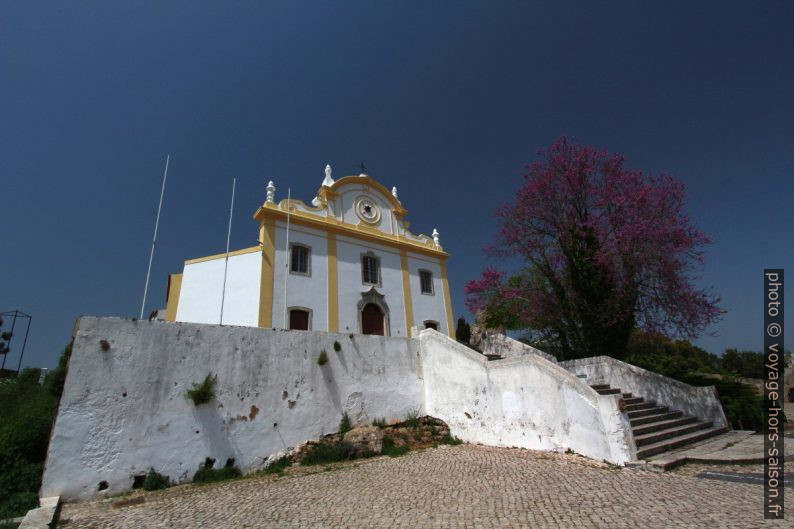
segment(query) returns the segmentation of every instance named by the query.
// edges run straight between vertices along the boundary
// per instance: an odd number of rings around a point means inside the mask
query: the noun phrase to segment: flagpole
[[[285,248],[285,259],[284,282],[284,312],[283,329],[289,329],[289,323],[287,319],[287,282],[289,275],[290,254],[289,249],[290,212],[291,200],[291,189],[288,187],[287,212],[286,243]]]
[[[223,284],[222,297],[220,315],[220,324],[223,325],[223,313],[225,301],[225,296],[226,284],[228,265],[231,229],[232,225],[233,211],[236,182],[236,177],[233,180],[232,199],[231,197],[230,215],[227,236],[226,252],[225,261]]]
[[[159,220],[161,211],[166,183],[167,175],[170,159],[170,155],[168,153],[165,167],[164,174],[156,220],[152,244],[146,278],[143,299],[140,314],[140,319],[144,319],[144,313],[152,264],[156,241],[159,224]]]

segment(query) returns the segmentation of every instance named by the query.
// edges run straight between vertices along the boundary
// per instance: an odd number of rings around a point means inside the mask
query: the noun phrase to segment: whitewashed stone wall
[[[403,419],[412,409],[422,411],[423,394],[417,340],[301,331],[277,331],[254,328],[84,317],[79,320],[65,388],[51,439],[41,493],[45,496],[61,495],[65,500],[95,497],[100,481],[110,485],[104,494],[114,494],[130,489],[134,475],[145,473],[151,466],[176,481],[188,481],[208,456],[222,466],[231,457],[244,472],[259,468],[269,455],[326,433],[336,432],[344,410],[358,423],[371,422],[374,418]],[[184,393],[211,372],[217,376],[216,399],[197,408]],[[329,363],[320,367],[315,360],[324,349]],[[107,340],[111,348],[103,352],[100,340]],[[340,342],[341,351],[334,351],[334,341]]]
[[[626,417],[618,409],[618,396],[600,396],[586,383],[542,355],[531,352],[489,363],[478,353],[433,330],[423,330],[418,338],[387,337],[89,317],[79,319],[68,374],[50,444],[41,494],[72,500],[128,491],[135,477],[152,467],[177,482],[189,481],[205,458],[214,458],[218,467],[231,458],[243,472],[260,468],[269,455],[337,430],[343,411],[359,425],[376,419],[401,420],[414,411],[446,420],[453,434],[468,442],[561,451],[569,448],[586,456],[619,464],[630,460],[633,448]],[[210,373],[217,376],[216,398],[197,407],[184,394]],[[517,342],[506,341],[499,347],[519,353]],[[316,359],[324,349],[329,362],[321,367]],[[107,482],[108,488],[99,494],[98,483]]]

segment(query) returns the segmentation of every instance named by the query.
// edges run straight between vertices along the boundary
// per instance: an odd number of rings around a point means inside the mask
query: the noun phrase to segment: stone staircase
[[[725,427],[716,427],[710,422],[700,420],[696,417],[684,415],[681,411],[672,410],[665,406],[660,406],[651,401],[646,401],[643,397],[621,392],[619,388],[612,388],[607,384],[593,384],[592,388],[602,395],[621,395],[623,400],[625,412],[629,419],[633,436],[637,450],[636,459],[643,460],[660,453],[668,451],[718,435],[729,430]]]

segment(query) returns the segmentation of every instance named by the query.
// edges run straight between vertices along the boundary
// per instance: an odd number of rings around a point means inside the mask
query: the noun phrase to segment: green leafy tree
[[[765,356],[763,353],[748,351],[738,351],[736,348],[727,349],[722,357],[722,365],[725,370],[732,372],[741,377],[762,379],[766,377],[765,370]]]

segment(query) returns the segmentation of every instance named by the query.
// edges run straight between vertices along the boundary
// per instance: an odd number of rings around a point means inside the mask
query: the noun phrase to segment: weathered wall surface
[[[625,416],[619,411],[617,395],[601,395],[570,373],[542,356],[530,353],[490,362],[483,356],[434,331],[426,330],[420,334],[426,412],[447,422],[452,433],[465,441],[497,446],[511,446],[547,450],[562,450],[570,448],[583,455],[620,464],[630,460],[633,449]]]
[[[530,354],[539,356],[553,363],[557,363],[556,359],[554,356],[528,345],[513,339],[503,334],[488,332],[483,337],[481,345],[482,353],[487,355],[490,354],[500,355],[504,358],[512,358]]]
[[[84,317],[79,320],[67,379],[51,440],[41,494],[69,499],[86,499],[96,495],[99,482],[107,481],[109,495],[130,489],[134,476],[153,468],[177,481],[189,480],[206,457],[214,458],[220,467],[231,457],[244,472],[260,467],[267,456],[326,433],[337,431],[342,412],[346,410],[355,421],[368,422],[375,418],[399,419],[422,407],[424,395],[417,340],[303,331],[277,331],[254,328]],[[197,408],[184,393],[211,372],[217,376],[216,399]],[[315,360],[323,349],[327,352],[328,363],[320,367]],[[100,340],[106,340],[111,347],[104,352]],[[338,341],[342,350],[334,351],[334,341]]]
[[[606,356],[567,361],[559,363],[573,374],[584,377],[588,384],[609,384],[613,387],[657,403],[685,413],[703,420],[711,421],[716,426],[729,426],[714,386],[696,387]]]

